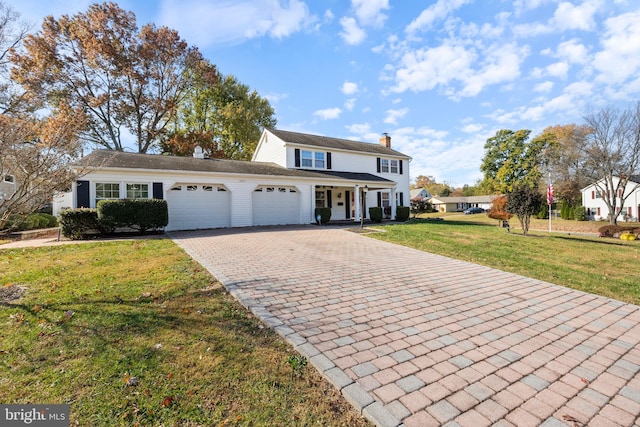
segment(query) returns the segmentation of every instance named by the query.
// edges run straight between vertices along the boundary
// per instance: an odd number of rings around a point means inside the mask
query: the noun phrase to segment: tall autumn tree
[[[87,141],[108,149],[123,150],[125,134],[133,135],[137,149],[141,153],[147,152],[156,144],[164,132],[187,88],[186,69],[189,65],[203,60],[197,49],[188,47],[175,30],[147,25],[138,30],[135,15],[122,9],[114,3],[92,4],[86,13],[79,13],[72,16],[64,15],[58,19],[46,17],[39,32],[25,37],[24,52],[14,51],[10,59],[14,62],[13,78],[31,93],[40,96],[45,105],[54,110],[65,104],[86,114],[87,124],[83,136]]]
[[[526,185],[534,188],[538,186],[542,175],[540,167],[542,153],[546,143],[540,139],[529,140],[530,130],[500,130],[492,137],[488,139],[484,147],[486,151],[480,168],[484,175],[485,182],[491,184],[498,193],[510,193],[517,184]]]
[[[565,200],[572,204],[580,203],[581,189],[585,187],[590,183],[589,172],[586,168],[586,160],[582,154],[585,143],[590,131],[588,127],[584,125],[569,124],[549,126],[539,135],[534,138],[546,147],[542,154],[542,159],[548,171],[552,177],[556,198]]]
[[[239,160],[249,160],[253,155],[262,131],[266,128],[273,128],[277,124],[274,111],[267,99],[261,97],[256,91],[241,83],[232,75],[224,76],[218,73],[213,66],[199,64],[197,69],[190,70],[190,87],[179,107],[178,115],[170,133],[161,146],[163,152],[178,155],[190,155],[196,145],[200,145],[212,157],[220,157]]]

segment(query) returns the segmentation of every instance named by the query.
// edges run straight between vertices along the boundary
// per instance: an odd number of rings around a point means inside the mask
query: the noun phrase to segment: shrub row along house
[[[80,160],[75,166],[82,174],[73,184],[71,193],[58,197],[54,207],[54,214],[65,205],[72,207],[95,207],[98,201],[107,199],[140,198],[166,199],[169,211],[168,230],[181,230],[287,224],[309,224],[315,222],[315,207],[331,208],[331,220],[360,220],[362,213],[366,219],[369,206],[387,207],[388,217],[394,220],[397,206],[409,205],[409,167],[410,157],[391,148],[391,138],[385,133],[377,144],[278,130],[264,130],[251,161],[240,161],[208,158],[198,147],[193,157],[180,157],[97,150]]]

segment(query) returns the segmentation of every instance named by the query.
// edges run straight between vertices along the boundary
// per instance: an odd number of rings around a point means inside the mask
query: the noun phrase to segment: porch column
[[[359,186],[355,184],[354,191],[354,205],[355,203],[354,210],[355,214],[354,217],[354,221],[360,221],[360,206],[361,204],[360,199],[360,195]]]
[[[395,187],[390,190],[390,197],[391,215],[391,219],[394,220],[396,219],[396,191]]]
[[[310,197],[311,211],[311,222],[312,224],[316,222],[315,210],[316,208],[316,194],[315,196],[316,189],[316,185],[311,185],[311,189],[310,193],[311,193]]]

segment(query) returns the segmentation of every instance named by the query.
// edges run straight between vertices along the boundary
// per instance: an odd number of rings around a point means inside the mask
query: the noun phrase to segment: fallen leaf
[[[585,384],[589,384],[589,381],[584,378],[581,377],[580,380]]]
[[[162,403],[162,407],[166,407],[170,406],[173,402],[174,400],[173,396],[168,396],[166,397],[165,397]]]
[[[572,423],[573,427],[582,427],[583,425],[584,424],[572,416],[566,414],[561,417],[564,419],[564,420],[569,422]]]
[[[35,305],[32,309],[33,312],[36,313],[42,311],[42,306],[38,305]]]

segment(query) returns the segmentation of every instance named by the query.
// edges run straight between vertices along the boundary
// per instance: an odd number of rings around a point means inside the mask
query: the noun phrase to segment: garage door
[[[294,187],[260,186],[254,190],[252,197],[253,215],[253,225],[259,225],[300,224],[299,203],[300,193]]]
[[[176,184],[168,191],[167,198],[169,214],[168,230],[185,230],[230,227],[230,192],[223,185],[199,184]]]

